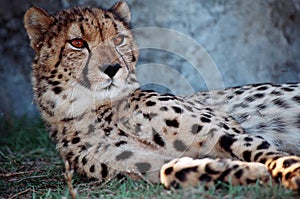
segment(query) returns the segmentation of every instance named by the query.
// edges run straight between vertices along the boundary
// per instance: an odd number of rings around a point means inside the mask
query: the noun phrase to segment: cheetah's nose
[[[118,71],[121,67],[120,64],[116,64],[114,65],[108,65],[104,66],[105,70],[103,72],[109,76],[111,78],[113,78]]]

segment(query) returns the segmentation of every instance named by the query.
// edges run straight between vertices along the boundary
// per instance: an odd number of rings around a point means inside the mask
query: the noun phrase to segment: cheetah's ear
[[[118,2],[113,5],[110,9],[110,11],[111,11],[124,21],[125,23],[129,24],[129,23],[131,19],[131,15],[129,7],[127,3],[120,1],[122,2]]]
[[[28,9],[24,17],[24,25],[31,42],[31,46],[37,53],[40,49],[40,47],[42,40],[43,35],[48,31],[51,23],[53,22],[54,18],[49,15],[46,11],[40,8],[36,7],[31,7],[33,8]]]

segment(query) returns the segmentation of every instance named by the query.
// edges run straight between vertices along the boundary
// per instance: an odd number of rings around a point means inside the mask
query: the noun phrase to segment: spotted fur
[[[51,137],[55,142],[62,158],[70,163],[71,168],[82,174],[102,180],[108,180],[119,174],[127,175],[135,179],[142,178],[154,182],[159,182],[159,170],[162,183],[167,187],[195,185],[199,182],[212,186],[219,181],[227,182],[231,179],[234,184],[248,184],[260,180],[265,183],[270,175],[289,189],[300,190],[300,135],[300,84],[290,84],[276,85],[268,84],[244,86],[218,91],[205,92],[186,97],[175,96],[140,89],[135,74],[138,51],[129,28],[130,12],[126,3],[118,2],[108,10],[102,9],[80,7],[62,11],[54,16],[39,8],[30,8],[26,13],[24,19],[25,26],[35,53],[33,64],[32,81],[35,101],[48,128]]]

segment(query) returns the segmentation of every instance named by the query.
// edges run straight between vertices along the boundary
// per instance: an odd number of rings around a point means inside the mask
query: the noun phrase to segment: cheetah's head
[[[34,50],[36,54],[35,60],[33,64],[33,84],[38,96],[45,92],[45,88],[47,88],[48,95],[59,95],[67,89],[80,89],[84,95],[91,95],[101,100],[114,97],[123,92],[137,88],[138,86],[134,73],[138,55],[138,51],[128,26],[130,19],[130,12],[127,4],[123,2],[119,2],[114,5],[108,10],[93,8],[84,8],[78,7],[60,12],[54,16],[50,15],[42,9],[34,7],[29,9],[26,13],[24,19],[25,27],[31,42],[31,46]]]

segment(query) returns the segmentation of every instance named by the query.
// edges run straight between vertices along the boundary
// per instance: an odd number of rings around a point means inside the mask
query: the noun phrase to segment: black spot
[[[141,174],[144,174],[150,170],[151,166],[149,163],[136,163],[135,165]]]
[[[139,93],[138,97],[140,98],[146,95],[146,94],[142,92],[140,93]]]
[[[171,99],[176,99],[175,95],[170,93],[165,93],[160,96],[168,96],[173,98]]]
[[[63,147],[67,147],[69,142],[70,141],[68,141],[64,139],[62,141]]]
[[[55,94],[59,94],[62,90],[62,88],[60,87],[54,87],[53,90],[55,93]]]
[[[254,159],[255,163],[263,153],[264,152],[257,152],[259,153],[255,154]]]
[[[156,102],[152,101],[147,101],[146,104],[146,106],[152,106],[156,105]]]
[[[251,151],[244,151],[243,154],[243,159],[248,162],[251,162],[251,155],[252,155]]]
[[[251,179],[247,178],[246,180],[247,184],[252,184],[256,183],[257,180],[255,179]]]
[[[159,134],[160,133],[156,132],[153,128],[153,141],[160,146],[162,146],[162,148],[165,144],[165,143],[162,138]]]
[[[227,96],[228,101],[229,100],[233,98],[235,96],[231,95],[229,96]]]
[[[199,179],[199,181],[207,182],[211,181],[211,177],[210,176],[206,174],[202,174],[198,179]]]
[[[290,106],[285,102],[281,99],[279,98],[276,99],[275,100],[274,98],[273,103],[279,107],[285,108],[289,108]]]
[[[245,92],[242,90],[236,90],[234,93],[238,95],[240,95],[241,94]]]
[[[260,110],[264,110],[267,106],[263,104],[260,104],[256,107]]]
[[[265,139],[261,136],[257,135],[255,135],[255,137],[263,140]]]
[[[223,125],[222,126],[225,130],[229,130],[229,129],[228,125],[227,125],[223,123],[222,122]]]
[[[258,125],[258,129],[263,129],[269,126],[265,123],[261,123]]]
[[[136,60],[136,58],[132,52],[132,57],[131,62],[135,62]]]
[[[274,179],[278,184],[282,178],[282,173],[280,172],[279,171],[275,177],[274,175]]]
[[[95,170],[95,167],[96,166],[92,165],[89,170],[92,174]]]
[[[266,160],[267,159],[263,158],[262,159],[261,158],[259,162],[263,164],[265,164]]]
[[[165,169],[164,174],[167,175],[171,174],[173,170],[173,167],[167,167],[169,168]]]
[[[119,135],[122,136],[128,137],[128,136],[124,131],[120,130],[119,131]]]
[[[187,147],[183,142],[179,140],[175,140],[173,143],[174,148],[178,151],[184,151],[188,148]]]
[[[167,111],[169,109],[166,107],[161,107],[160,110],[163,111]]]
[[[202,117],[200,118],[201,122],[206,123],[210,123],[212,121],[210,119],[205,117]]]
[[[192,107],[187,105],[183,105],[185,109],[186,109],[191,112],[193,112],[193,108]]]
[[[300,103],[300,96],[298,95],[299,96],[295,96],[291,99],[294,101],[298,103],[299,105]]]
[[[254,101],[256,99],[252,96],[249,96],[245,98],[245,101],[250,102]]]
[[[294,164],[295,163],[299,162],[298,161],[294,159],[287,159],[283,161],[283,168],[287,168]]]
[[[171,120],[167,120],[167,118],[165,121],[167,126],[177,128],[179,127],[179,124],[177,120],[175,119]]]
[[[50,72],[52,74],[56,74],[57,72],[57,70],[55,69]]]
[[[239,179],[242,175],[243,173],[243,169],[240,169],[236,172],[235,172],[234,176]]]
[[[79,152],[81,152],[86,150],[86,146],[84,145],[83,145],[79,148],[81,148]]]
[[[152,121],[150,120],[158,115],[154,113],[145,114],[144,112],[143,116],[144,118],[149,120]]]
[[[108,169],[107,165],[102,163],[101,166],[101,174],[102,178],[106,178],[108,175]]]
[[[225,177],[231,172],[231,168],[226,169],[224,172],[221,173],[221,174],[218,178],[217,180],[222,181],[224,181]]]
[[[112,131],[112,128],[111,127],[107,127],[102,130],[104,130],[104,134],[107,136],[109,136],[111,131]]]
[[[260,91],[261,91],[269,89],[268,88],[268,86],[264,85],[266,86],[261,86],[256,89]]]
[[[236,129],[237,128],[232,128],[232,129],[235,133],[240,134],[241,133],[240,130]]]
[[[245,143],[244,146],[248,147],[253,146],[249,143]]]
[[[186,174],[190,173],[191,172],[196,172],[198,171],[198,167],[197,166],[193,166],[195,167],[185,168],[175,173],[175,177],[180,181],[182,181],[182,182],[186,180]]]
[[[282,94],[282,93],[277,91],[272,91],[271,94],[277,96],[283,95]]]
[[[197,134],[202,130],[203,126],[196,124],[195,123],[192,127],[191,132],[193,134]]]
[[[300,171],[300,167],[298,167],[294,169],[293,172],[294,173],[296,173]]]
[[[83,157],[82,162],[83,165],[86,165],[87,162],[86,157]]]
[[[211,118],[211,115],[207,114],[202,114],[202,116],[209,118]]]
[[[73,143],[71,144],[78,144],[76,143],[80,142],[80,138],[78,137],[74,137],[71,142]]]
[[[213,170],[210,166],[210,164],[207,164],[205,167],[205,171],[206,173],[216,175],[214,174],[218,174],[221,172]]]
[[[269,169],[274,170],[275,169],[277,165],[276,162],[275,162],[272,167],[272,168]]]
[[[267,141],[263,141],[257,148],[257,150],[266,149],[267,149],[271,146],[270,145]]]
[[[163,101],[173,100],[172,99],[174,98],[166,97],[162,97],[158,98],[158,100]]]
[[[247,142],[252,142],[253,140],[254,139],[250,137],[246,137],[243,139]]]
[[[290,92],[294,91],[294,89],[287,87],[282,87],[281,89],[285,91]]]
[[[287,181],[289,179],[292,173],[291,172],[287,172],[289,173],[286,173],[285,178]]]
[[[231,148],[231,146],[237,139],[234,138],[234,136],[226,134],[222,136],[221,136],[219,141],[220,147],[224,149],[225,151],[230,153],[233,154]]]
[[[240,166],[236,164],[234,165],[233,166],[233,167],[231,168],[236,169]]]
[[[60,64],[60,60],[58,60],[55,64],[55,68],[59,68],[58,67]]]
[[[267,152],[266,155],[270,156],[271,155],[275,155],[276,154],[277,155],[281,153],[277,152],[274,152],[270,151],[272,152]]]
[[[176,106],[172,106],[173,110],[177,113],[182,113],[183,112],[183,108],[182,110],[181,108]]]
[[[106,117],[103,119],[106,121],[110,124],[111,123],[113,114],[111,113]]]
[[[129,158],[134,154],[130,151],[126,150],[127,151],[124,151],[118,155],[116,156],[116,160],[119,161],[120,160],[124,160]]]
[[[127,142],[125,141],[120,141],[116,143],[115,142],[115,146],[119,147],[121,145],[127,144]]]
[[[258,98],[262,98],[266,95],[262,93],[256,93],[256,95],[255,93],[253,97],[260,99]]]
[[[133,102],[134,101],[140,101],[140,97],[132,97],[131,101]]]

